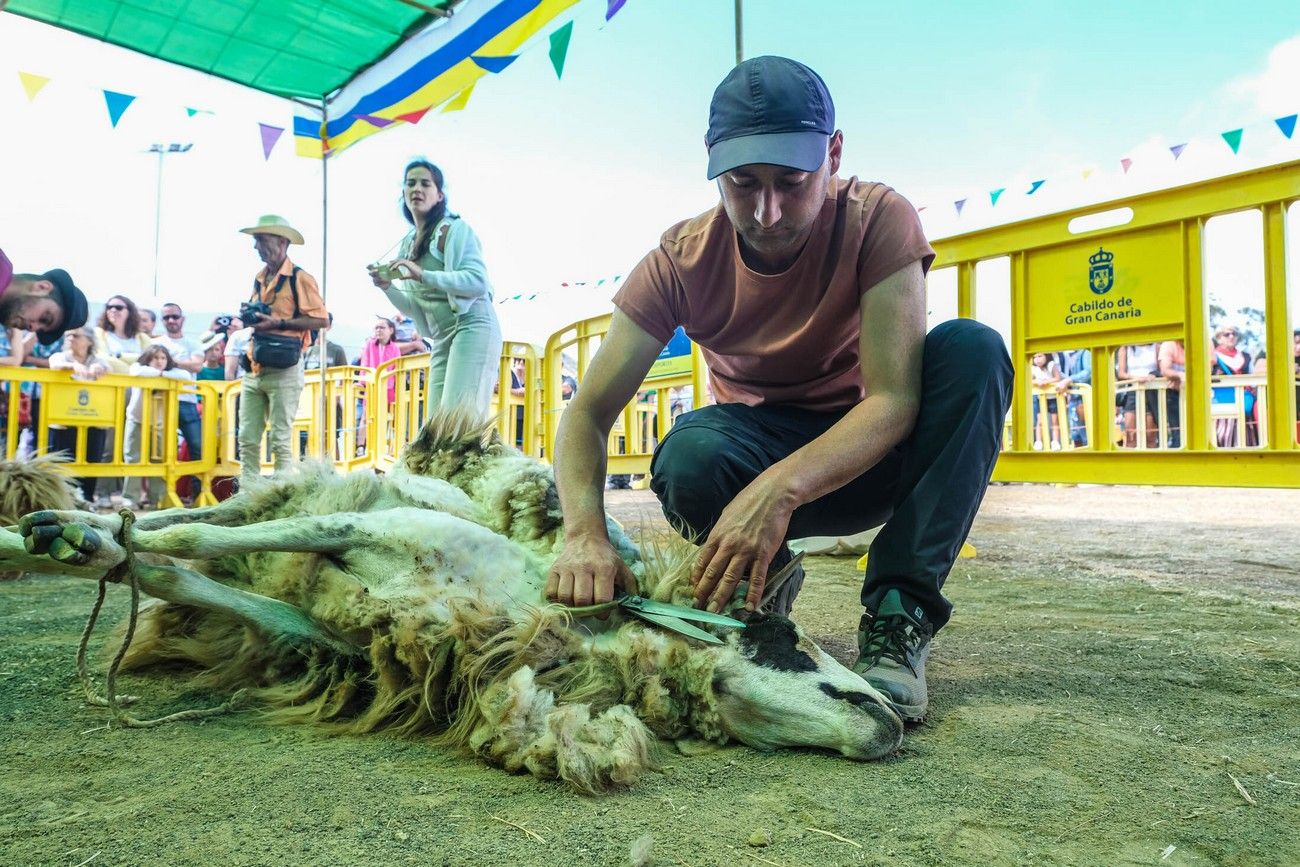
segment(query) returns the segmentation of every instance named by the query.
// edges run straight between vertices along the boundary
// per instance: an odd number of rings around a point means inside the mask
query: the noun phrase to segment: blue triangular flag
[[[136,97],[131,95],[105,90],[103,92],[110,118],[111,125],[115,128],[123,114]]]
[[[960,216],[963,208],[966,203],[967,199],[962,199],[954,202],[955,209],[958,216]]]
[[[1187,143],[1177,144],[1169,148],[1175,160],[1179,158],[1181,154],[1187,146]]]
[[[1298,114],[1292,114],[1292,115],[1276,119],[1275,122],[1285,137],[1291,139],[1296,129]]]
[[[492,73],[500,73],[510,65],[513,61],[517,59],[518,55],[500,56],[485,56],[471,55],[471,60],[482,69]]]
[[[1031,182],[1031,187],[1025,195],[1033,195],[1045,182],[1045,180],[1039,180]]]

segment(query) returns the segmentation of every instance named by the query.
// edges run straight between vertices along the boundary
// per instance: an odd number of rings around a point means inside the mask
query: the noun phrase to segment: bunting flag
[[[512,63],[517,59],[518,55],[511,55],[500,57],[493,57],[487,56],[473,55],[469,58],[481,68],[493,74],[497,74],[503,71]]]
[[[34,100],[38,94],[51,80],[47,77],[21,71],[19,71],[18,75],[30,103]]]
[[[1235,155],[1238,153],[1241,143],[1244,130],[1241,128],[1221,133],[1221,136],[1231,149]]]
[[[1169,149],[1176,162],[1187,146],[1187,143],[1184,143],[1172,146]]]
[[[605,17],[606,22],[610,20],[622,9],[626,2],[626,0],[608,0],[607,9]]]
[[[1276,119],[1275,123],[1286,139],[1292,138],[1296,128],[1298,115],[1293,113],[1292,115]]]
[[[1092,168],[1082,170],[1082,180],[1087,181],[1096,170]]]
[[[549,57],[554,68],[558,79],[561,79],[573,28],[573,21],[569,21],[550,35]]]
[[[213,111],[202,109],[187,107],[186,110],[188,117],[194,117],[201,114],[211,116],[215,114]]]
[[[1122,158],[1120,161],[1124,174],[1128,173],[1133,163],[1132,159],[1128,158]]]
[[[276,144],[285,130],[281,127],[272,126],[264,123],[259,123],[261,138],[264,154],[264,159],[269,160],[270,155]]]
[[[418,124],[429,110],[428,108],[412,112],[398,116],[397,119],[413,125]]]
[[[125,94],[112,91],[104,90],[103,92],[112,127],[116,127],[123,114],[135,99],[135,96]]]
[[[1045,179],[1031,182],[1031,186],[1025,195],[1032,195],[1046,182]]]
[[[999,198],[1005,190],[1005,188],[1000,188],[990,192],[991,206],[995,207]]]
[[[359,118],[381,129],[385,128],[396,121],[372,115],[358,115]]]
[[[442,113],[448,113],[463,110],[467,105],[475,85],[471,85],[459,93],[442,108]]]
[[[314,157],[343,150],[379,130],[374,124],[363,120],[362,115],[397,121],[460,97],[484,75],[503,71],[527,44],[579,0],[478,0],[460,5],[452,18],[439,19],[398,46],[381,62],[362,73],[330,100],[322,123],[320,117],[295,117],[293,128],[297,153]]]
[[[967,200],[966,199],[962,199],[954,202],[955,209],[958,216],[960,216],[965,205]]]

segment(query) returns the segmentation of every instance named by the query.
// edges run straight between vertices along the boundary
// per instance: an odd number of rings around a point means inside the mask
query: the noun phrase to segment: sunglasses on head
[[[123,311],[128,309],[125,305],[117,304],[107,304],[106,307],[107,310]]]

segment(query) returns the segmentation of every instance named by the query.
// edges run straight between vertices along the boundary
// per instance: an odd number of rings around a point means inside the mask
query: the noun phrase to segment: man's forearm
[[[303,315],[297,317],[283,319],[280,326],[281,330],[290,330],[305,331],[325,329],[328,325],[327,319]]]
[[[788,494],[793,509],[812,502],[842,487],[874,466],[890,451],[910,434],[915,424],[917,406],[909,400],[889,395],[869,395],[823,434],[770,468],[758,478],[769,476],[779,491]]]
[[[563,416],[557,440],[555,460],[555,478],[565,522],[566,538],[591,535],[607,538],[603,498],[604,484],[607,465],[607,434],[602,434],[599,424],[584,413],[575,412],[571,405]]]

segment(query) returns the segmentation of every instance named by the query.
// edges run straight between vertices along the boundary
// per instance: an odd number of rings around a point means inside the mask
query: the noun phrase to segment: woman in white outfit
[[[478,238],[466,222],[448,211],[442,172],[427,160],[414,160],[405,169],[401,212],[413,227],[402,241],[398,258],[389,263],[369,266],[370,277],[400,312],[412,318],[418,332],[432,342],[428,402],[429,409],[468,404],[481,413],[488,412],[493,384],[497,381],[502,345],[502,338]]]

